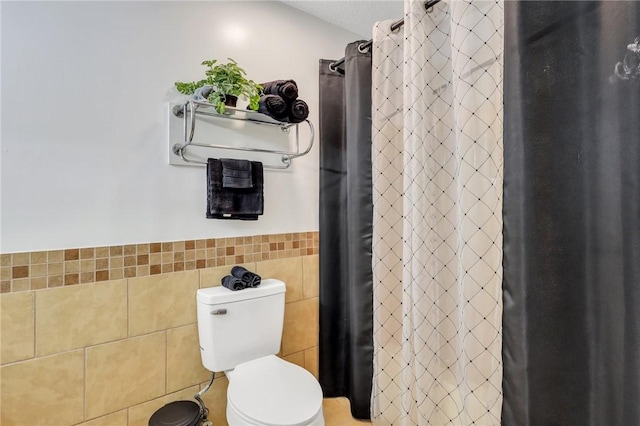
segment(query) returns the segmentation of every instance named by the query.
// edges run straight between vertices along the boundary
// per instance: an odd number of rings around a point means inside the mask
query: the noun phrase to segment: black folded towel
[[[264,94],[276,95],[281,96],[284,100],[289,102],[295,100],[298,96],[298,88],[296,82],[293,80],[275,80],[265,83],[261,83],[264,89]]]
[[[265,114],[278,120],[280,120],[287,117],[287,103],[281,96],[277,95],[268,94],[260,97],[259,103],[258,112]]]
[[[238,278],[234,276],[230,275],[229,275],[222,278],[221,283],[222,285],[230,290],[235,291],[244,289],[245,287],[244,283]]]
[[[288,116],[289,122],[294,123],[298,123],[302,122],[307,118],[309,114],[309,110],[308,106],[306,102],[300,99],[296,99],[288,105]]]
[[[247,160],[240,160],[223,158],[219,160],[222,162],[223,172],[223,179],[222,184],[223,188],[251,188],[253,187],[251,171],[251,162]]]
[[[241,280],[245,287],[257,287],[261,282],[261,277],[253,272],[249,271],[245,268],[240,266],[234,266],[231,271],[231,274],[235,277]]]
[[[218,219],[257,220],[259,215],[263,214],[264,205],[263,180],[263,167],[261,162],[251,162],[252,188],[223,188],[223,166],[221,160],[215,159],[208,159],[207,164],[207,206],[206,217]]]

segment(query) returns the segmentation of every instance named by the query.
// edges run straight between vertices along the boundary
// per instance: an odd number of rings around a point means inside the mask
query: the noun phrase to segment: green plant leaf
[[[186,83],[184,82],[175,82],[176,87],[179,92],[184,94],[189,95],[193,94],[198,87],[199,87],[197,83],[193,82]]]
[[[236,61],[231,58],[226,58],[230,61],[225,64],[218,64],[216,59],[203,61],[201,65],[206,66],[205,74],[206,78],[198,81],[189,83],[177,82],[175,84],[179,92],[189,95],[194,93],[196,89],[209,84],[213,89],[209,96],[209,101],[220,114],[224,113],[225,109],[224,99],[225,95],[229,95],[246,98],[249,102],[249,108],[253,110],[257,110],[259,105],[259,99],[263,92],[264,88],[256,83],[252,80],[246,78],[246,72],[239,65]]]

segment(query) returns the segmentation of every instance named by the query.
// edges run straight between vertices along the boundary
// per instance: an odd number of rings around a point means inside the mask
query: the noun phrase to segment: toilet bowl
[[[197,307],[198,329],[202,363],[209,371],[224,371],[229,380],[226,415],[229,426],[324,426],[324,418],[322,410],[322,390],[314,376],[307,370],[274,356],[279,352],[283,328],[286,285],[280,280],[265,279],[259,287],[233,291],[220,286],[197,290]]]
[[[273,355],[269,355],[237,366],[233,371],[226,372],[229,382],[227,394],[227,420],[230,426],[260,425],[265,426],[320,426],[325,424],[322,409],[322,391],[318,382],[308,371],[296,365],[283,360]]]

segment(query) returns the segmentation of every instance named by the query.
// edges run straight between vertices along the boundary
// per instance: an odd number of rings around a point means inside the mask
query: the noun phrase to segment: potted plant
[[[249,102],[249,109],[254,110],[258,110],[258,103],[264,88],[252,80],[246,78],[246,72],[233,59],[228,58],[230,62],[216,65],[217,60],[202,61],[202,65],[209,67],[205,72],[206,78],[196,82],[176,82],[175,85],[179,92],[188,95],[193,95],[197,91],[213,105],[218,113],[223,114],[225,111],[225,106],[236,106],[238,97],[246,98]]]

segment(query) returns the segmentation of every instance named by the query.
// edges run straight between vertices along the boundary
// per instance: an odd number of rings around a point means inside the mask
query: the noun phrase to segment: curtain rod
[[[373,43],[373,39],[358,45],[358,51],[361,53],[365,53],[366,50],[370,48]],[[344,57],[330,64],[329,65],[329,69],[334,72],[338,72],[337,68],[344,63],[345,59]],[[442,0],[431,0],[429,1],[425,1],[424,6],[427,12],[430,12],[430,9]],[[390,29],[394,32],[404,25],[404,19],[401,19],[391,24]]]

